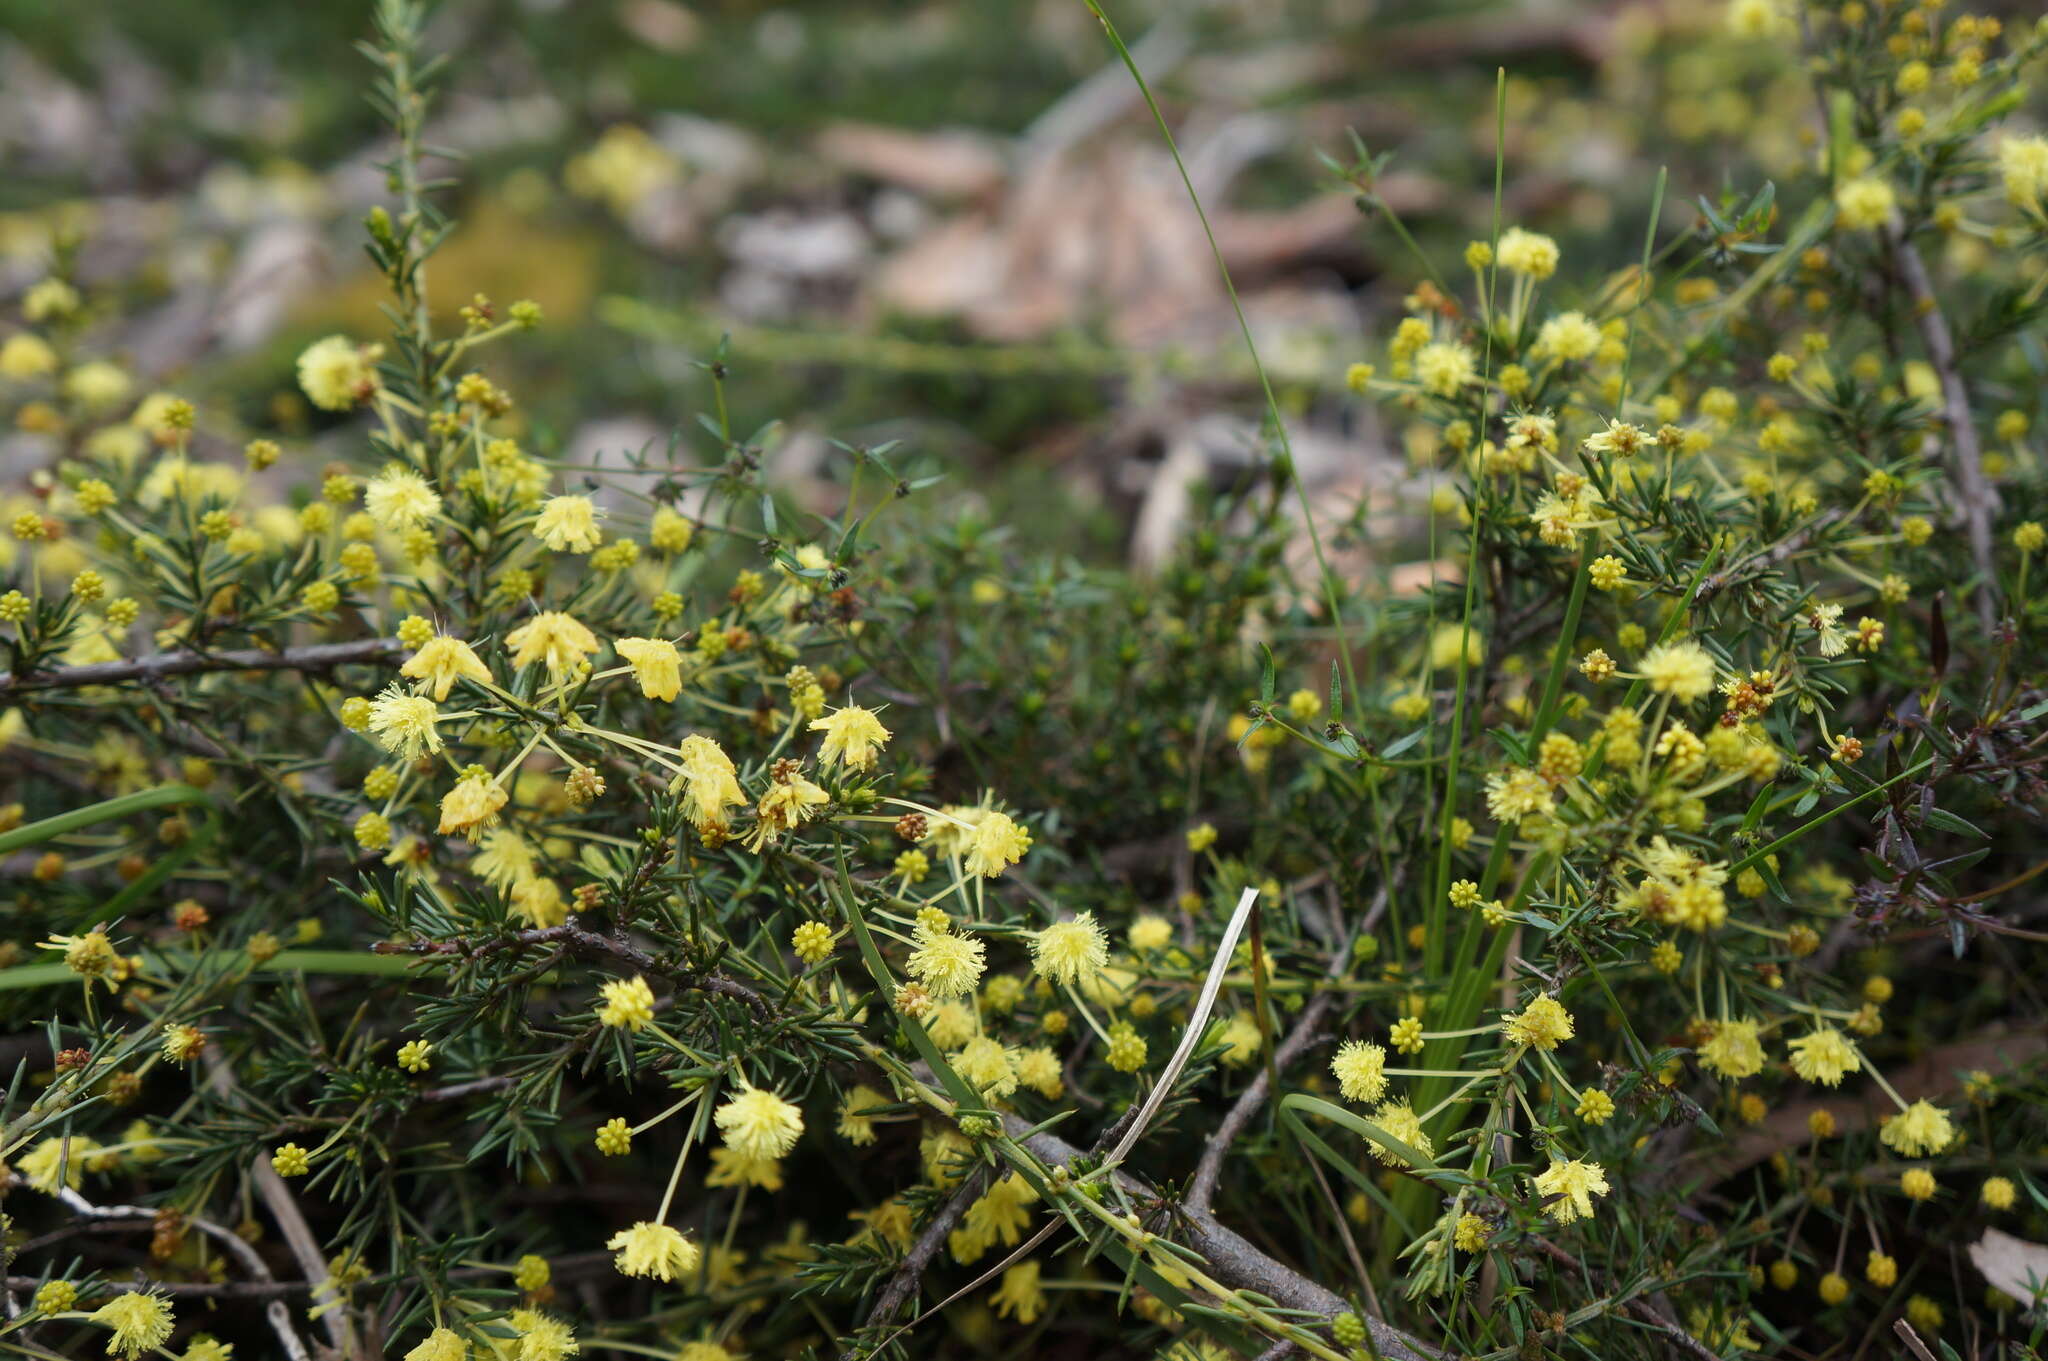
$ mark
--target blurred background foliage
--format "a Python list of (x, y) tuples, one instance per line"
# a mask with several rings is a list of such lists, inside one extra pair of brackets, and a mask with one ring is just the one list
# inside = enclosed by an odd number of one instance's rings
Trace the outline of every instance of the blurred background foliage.
[[(451, 1), (435, 13), (433, 45), (457, 57), (429, 141), (461, 158), (432, 167), (461, 179), (447, 206), (461, 226), (430, 273), (437, 308), (451, 310), (476, 294), (535, 297), (551, 320), (514, 375), (537, 452), (582, 457), (644, 445), (708, 398), (695, 358), (730, 331), (733, 403), (742, 414), (804, 413), (773, 450), (786, 480), (816, 468), (824, 432), (932, 452), (1020, 532), (1098, 560), (1162, 550), (1134, 540), (1154, 465), (1191, 440), (1210, 473), (1245, 460), (1251, 427), (1201, 421), (1216, 409), (1247, 410), (1249, 377), (1213, 267), (1142, 107), (1083, 5), (1056, 0), (932, 4)], [(1703, 6), (1298, 3), (1129, 4), (1120, 17), (1181, 134), (1288, 409), (1307, 427), (1304, 478), (1344, 484), (1392, 442), (1337, 400), (1343, 367), (1400, 301), (1376, 286), (1391, 265), (1315, 152), (1343, 155), (1348, 129), (1395, 155), (1384, 191), (1432, 251), (1481, 233), (1491, 205), (1493, 71), (1509, 66), (1509, 217), (1560, 237), (1568, 256), (1626, 258), (1647, 214), (1655, 164), (1671, 162), (1674, 201), (1796, 164), (1802, 148), (1745, 136), (1753, 113), (1809, 98), (1782, 46), (1738, 40)], [(81, 272), (122, 334), (101, 337), (155, 385), (202, 383), (192, 398), (237, 412), (249, 435), (303, 436), (321, 423), (290, 383), (297, 350), (327, 331), (377, 332), (380, 286), (354, 235), (388, 149), (345, 50), (363, 31), (357, 6), (247, 3), (75, 6), (1, 2), (0, 286), (19, 290), (45, 267), (53, 229), (83, 233)]]

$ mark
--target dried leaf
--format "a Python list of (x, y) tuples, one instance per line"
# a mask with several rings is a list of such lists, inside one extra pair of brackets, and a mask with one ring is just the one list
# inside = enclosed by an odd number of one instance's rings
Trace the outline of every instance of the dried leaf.
[(2022, 1302), (2032, 1300), (2039, 1291), (2048, 1287), (2048, 1246), (2022, 1239), (1993, 1228), (1985, 1230), (1981, 1238), (1968, 1248), (1970, 1258), (1987, 1282), (2009, 1296)]

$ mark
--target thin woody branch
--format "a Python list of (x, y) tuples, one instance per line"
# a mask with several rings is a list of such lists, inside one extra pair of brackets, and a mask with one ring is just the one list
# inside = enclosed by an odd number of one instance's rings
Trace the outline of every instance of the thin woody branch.
[[(185, 1216), (183, 1222), (199, 1230), (215, 1241), (253, 1277), (258, 1287), (276, 1285), (275, 1277), (263, 1259), (250, 1244), (230, 1229), (197, 1216)], [(119, 1205), (97, 1206), (69, 1187), (59, 1187), (57, 1194), (59, 1199), (81, 1217), (97, 1220), (126, 1220), (155, 1221), (158, 1212), (144, 1207)], [(277, 1295), (272, 1295), (266, 1310), (266, 1317), (289, 1361), (310, 1361), (310, 1355), (297, 1333), (288, 1310)]]
[[(1226, 1158), (1236, 1140), (1270, 1095), (1267, 1072), (1262, 1068), (1240, 1095), (1206, 1143), (1183, 1202), (1190, 1208), (1206, 1213), (1211, 1207)], [(1275, 1050), (1274, 1066), (1283, 1072), (1314, 1040), (1338, 994), (1328, 991), (1316, 994), (1304, 1006), (1292, 1029)]]
[(1981, 444), (1953, 336), (1921, 255), (1896, 222), (1885, 227), (1904, 283), (1913, 303), (1913, 315), (1929, 361), (1939, 380), (1943, 402), (1943, 418), (1948, 430), (1951, 469), (1965, 522), (1972, 557), (1980, 575), (1977, 599), (1980, 615), (1988, 628), (1994, 616), (1996, 589), (1991, 520), (1999, 505), (1999, 496), (1983, 473)]
[(136, 681), (157, 682), (176, 676), (231, 672), (291, 670), (320, 673), (349, 664), (387, 664), (398, 659), (406, 648), (390, 637), (322, 644), (279, 650), (247, 649), (219, 652), (180, 650), (126, 660), (68, 666), (22, 673), (0, 673), (0, 697), (31, 692), (117, 684)]
[[(1204, 1209), (1183, 1207), (1184, 1243), (1206, 1259), (1217, 1282), (1266, 1296), (1282, 1307), (1329, 1317), (1352, 1312), (1352, 1306), (1333, 1291), (1271, 1258)], [(1006, 1113), (1004, 1123), (1013, 1137), (1047, 1166), (1068, 1165), (1083, 1152), (1051, 1132), (1028, 1133), (1034, 1127), (1020, 1116)], [(1361, 1314), (1380, 1353), (1394, 1361), (1438, 1361), (1442, 1353), (1369, 1314)], [(1148, 1201), (1157, 1199), (1157, 1192), (1132, 1175), (1121, 1171), (1114, 1174), (1129, 1195)]]
[[(965, 1178), (952, 1196), (937, 1212), (907, 1252), (867, 1315), (865, 1327), (872, 1328), (890, 1322), (904, 1303), (916, 1293), (926, 1271), (943, 1243), (988, 1184), (987, 1167), (976, 1167)], [(857, 1348), (849, 1348), (841, 1353), (841, 1361), (851, 1361), (859, 1354)]]
[(371, 948), (374, 953), (426, 956), (458, 955), (467, 959), (479, 959), (503, 950), (538, 944), (557, 943), (578, 954), (614, 958), (643, 974), (662, 978), (679, 987), (708, 992), (739, 1000), (765, 1017), (773, 1014), (773, 1008), (758, 992), (717, 971), (699, 972), (664, 966), (652, 955), (622, 940), (590, 931), (572, 917), (564, 925), (529, 929), (481, 941), (460, 937), (446, 940), (374, 943)]

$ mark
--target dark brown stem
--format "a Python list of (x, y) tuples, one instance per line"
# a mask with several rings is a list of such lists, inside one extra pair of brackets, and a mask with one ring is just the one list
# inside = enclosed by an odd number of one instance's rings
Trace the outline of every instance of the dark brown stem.
[[(953, 1195), (940, 1209), (916, 1240), (878, 1297), (865, 1322), (866, 1329), (890, 1323), (901, 1306), (917, 1292), (924, 1274), (941, 1246), (987, 1183), (987, 1167), (977, 1167), (967, 1175)], [(841, 1361), (854, 1361), (860, 1354), (856, 1347), (848, 1347), (841, 1352)]]
[[(1207, 1140), (1183, 1201), (1188, 1208), (1204, 1212), (1211, 1208), (1226, 1156), (1235, 1140), (1266, 1101), (1271, 1090), (1267, 1072), (1263, 1070), (1253, 1078)], [(1317, 1036), (1323, 1019), (1339, 995), (1334, 992), (1321, 992), (1306, 1002), (1293, 1028), (1274, 1051), (1274, 1068), (1283, 1072)]]
[(126, 660), (54, 668), (23, 673), (0, 673), (0, 697), (26, 692), (114, 684), (138, 680), (154, 682), (173, 676), (221, 672), (293, 670), (315, 673), (350, 664), (384, 664), (397, 660), (405, 648), (393, 638), (375, 638), (344, 643), (324, 644), (275, 651), (252, 649), (219, 652), (175, 651)]
[(450, 939), (374, 943), (371, 948), (376, 954), (457, 955), (470, 959), (481, 958), (505, 949), (537, 944), (558, 943), (578, 954), (605, 956), (619, 960), (643, 974), (661, 977), (680, 987), (709, 992), (742, 1001), (764, 1017), (774, 1014), (771, 1005), (752, 989), (727, 976), (714, 972), (702, 973), (663, 966), (653, 956), (622, 940), (587, 930), (573, 917), (560, 926), (523, 930), (509, 935), (482, 940), (459, 937)]
[(438, 1102), (458, 1100), (474, 1095), (501, 1090), (514, 1084), (515, 1078), (508, 1076), (494, 1076), (423, 1090), (417, 1093), (416, 1099), (425, 1102)]

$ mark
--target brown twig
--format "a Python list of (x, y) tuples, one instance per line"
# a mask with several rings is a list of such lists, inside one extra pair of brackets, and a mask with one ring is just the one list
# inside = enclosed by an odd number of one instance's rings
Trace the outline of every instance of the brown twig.
[(221, 652), (175, 651), (126, 660), (70, 666), (21, 673), (0, 673), (0, 697), (25, 692), (113, 684), (138, 680), (154, 682), (173, 676), (238, 671), (292, 670), (318, 672), (349, 664), (382, 664), (396, 660), (404, 651), (403, 645), (389, 637), (275, 650), (249, 649)]
[[(977, 1167), (967, 1175), (953, 1195), (938, 1211), (910, 1248), (867, 1315), (863, 1328), (872, 1328), (890, 1322), (902, 1305), (917, 1292), (924, 1274), (941, 1246), (986, 1184), (988, 1168)], [(841, 1361), (852, 1361), (860, 1354), (856, 1347), (850, 1346), (841, 1352)]]
[[(1183, 1201), (1189, 1209), (1205, 1212), (1211, 1208), (1226, 1156), (1235, 1140), (1269, 1097), (1270, 1085), (1267, 1072), (1262, 1070), (1252, 1079), (1208, 1139)], [(1322, 1021), (1339, 995), (1333, 992), (1316, 993), (1304, 1006), (1293, 1027), (1274, 1052), (1274, 1067), (1282, 1071), (1316, 1038)]]
[(773, 1007), (754, 990), (723, 974), (711, 972), (702, 973), (663, 966), (655, 957), (627, 942), (585, 929), (574, 916), (560, 926), (522, 930), (508, 935), (482, 940), (463, 938), (374, 943), (371, 948), (376, 954), (457, 955), (474, 960), (505, 949), (536, 944), (558, 943), (577, 953), (615, 958), (643, 974), (661, 977), (680, 987), (709, 992), (742, 1001), (764, 1017), (773, 1016)]
[[(1329, 1317), (1352, 1312), (1352, 1306), (1329, 1289), (1269, 1257), (1206, 1211), (1185, 1208), (1180, 1220), (1186, 1245), (1205, 1259), (1214, 1278), (1222, 1284), (1266, 1296), (1281, 1307)], [(1393, 1361), (1441, 1361), (1441, 1352), (1392, 1327), (1374, 1314), (1362, 1315), (1378, 1351)], [(1082, 1151), (1050, 1132), (1031, 1133), (1033, 1126), (1019, 1115), (1005, 1114), (1005, 1124), (1012, 1136), (1047, 1166), (1069, 1165)], [(1113, 1174), (1127, 1193), (1144, 1200), (1157, 1201), (1157, 1191), (1129, 1173), (1120, 1171)]]
[[(251, 1175), (257, 1192), (269, 1209), (307, 1281), (312, 1284), (316, 1296), (326, 1287), (326, 1294), (333, 1297), (333, 1287), (326, 1285), (330, 1274), (318, 1242), (290, 1190), (273, 1167), (268, 1154), (258, 1154), (251, 1168)], [(336, 1307), (323, 1312), (322, 1323), (337, 1353), (352, 1360), (360, 1355), (347, 1309)], [(282, 1304), (272, 1304), (272, 1310), (282, 1309)]]
[[(152, 1280), (146, 1286), (148, 1292), (180, 1298), (230, 1301), (277, 1300), (308, 1292), (313, 1287), (304, 1281), (258, 1281), (217, 1283), (201, 1282), (166, 1282)], [(8, 1288), (34, 1290), (44, 1282), (42, 1277), (11, 1276), (7, 1278)]]
[(458, 1100), (473, 1095), (501, 1090), (514, 1084), (518, 1080), (510, 1076), (491, 1076), (419, 1091), (415, 1099), (424, 1102), (438, 1102)]
[(1968, 392), (1949, 325), (1939, 305), (1924, 260), (1896, 221), (1886, 225), (1886, 236), (1893, 249), (1901, 277), (1913, 302), (1913, 314), (1930, 364), (1939, 379), (1943, 400), (1943, 417), (1950, 436), (1950, 462), (1974, 560), (1980, 576), (1977, 600), (1981, 619), (1988, 628), (1993, 622), (1996, 581), (1990, 520), (2000, 504), (1998, 494), (1985, 478), (1979, 439)]
[[(207, 1220), (187, 1215), (183, 1221), (218, 1242), (260, 1284), (275, 1284), (275, 1279), (268, 1266), (250, 1244), (231, 1230)], [(57, 1193), (59, 1199), (76, 1213), (87, 1218), (156, 1221), (156, 1211), (136, 1206), (97, 1206), (69, 1188), (60, 1186)], [(266, 1316), (289, 1361), (311, 1361), (305, 1345), (296, 1333), (289, 1311), (280, 1299), (274, 1297), (266, 1309)]]
[[(1322, 1019), (1339, 995), (1333, 990), (1315, 994), (1304, 1007), (1292, 1029), (1275, 1050), (1272, 1068), (1257, 1075), (1242, 1093), (1207, 1142), (1185, 1196), (1187, 1205), (1205, 1212), (1211, 1208), (1227, 1150), (1270, 1094), (1269, 1072), (1283, 1071), (1315, 1038)], [(1340, 978), (1350, 964), (1352, 937), (1341, 935), (1325, 974), (1326, 981)], [(1387, 907), (1388, 891), (1384, 886), (1367, 912), (1359, 934), (1372, 931)]]

